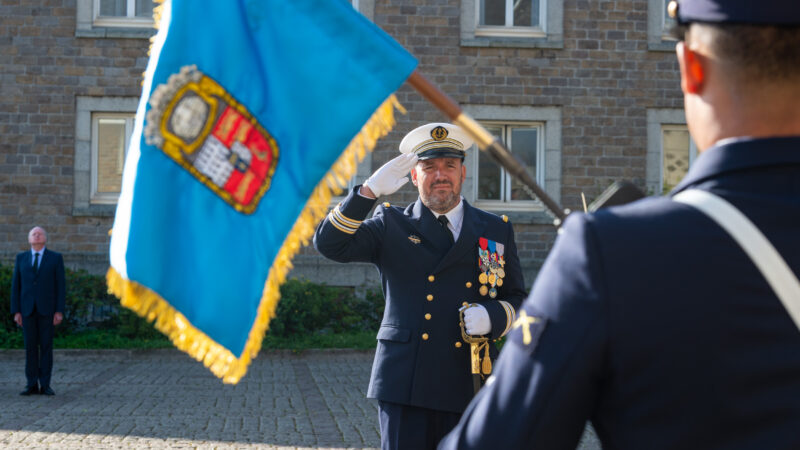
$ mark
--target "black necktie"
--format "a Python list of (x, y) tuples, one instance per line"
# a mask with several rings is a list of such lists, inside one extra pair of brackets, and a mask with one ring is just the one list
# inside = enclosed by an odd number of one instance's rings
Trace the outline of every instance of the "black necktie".
[(34, 266), (33, 264), (34, 273), (36, 273), (38, 272), (39, 264), (39, 254), (37, 251), (34, 255)]
[(454, 238), (452, 233), (448, 226), (449, 221), (446, 215), (442, 214), (437, 219), (443, 227), (448, 236), (449, 242), (452, 245), (454, 242)]

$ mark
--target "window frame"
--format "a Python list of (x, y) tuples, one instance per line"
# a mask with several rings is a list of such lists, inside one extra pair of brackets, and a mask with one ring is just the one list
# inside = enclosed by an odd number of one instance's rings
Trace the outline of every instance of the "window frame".
[[(666, 127), (675, 129), (679, 128), (688, 130), (684, 110), (680, 109), (647, 109), (647, 146), (646, 169), (646, 185), (647, 195), (664, 196), (663, 161), (664, 157), (663, 146), (663, 133)], [(690, 133), (689, 154), (689, 170), (699, 154), (695, 143)]]
[[(562, 113), (560, 107), (536, 107), (525, 105), (518, 106), (463, 104), (462, 110), (480, 123), (505, 122), (511, 125), (519, 123), (543, 123), (542, 145), (537, 155), (537, 173), (533, 175), (542, 189), (555, 201), (559, 204), (561, 195), (562, 163), (561, 159), (562, 147), (561, 135), (562, 125)], [(475, 145), (468, 150), (464, 163), (467, 167), (467, 176), (462, 188), (462, 194), (466, 200), (477, 207), (500, 214), (506, 214), (516, 223), (543, 224), (553, 224), (553, 219), (539, 199), (533, 201), (521, 200), (501, 203), (493, 200), (487, 202), (477, 199), (477, 170), (479, 149)], [(539, 162), (539, 157), (544, 158)]]
[[(94, 124), (95, 117), (100, 117), (105, 114), (135, 115), (139, 102), (139, 97), (104, 97), (76, 96), (75, 128), (75, 154), (73, 166), (73, 216), (91, 216), (108, 217), (113, 216), (116, 206), (117, 194), (114, 201), (110, 202), (107, 194), (98, 200), (93, 198), (97, 188), (96, 173), (97, 156), (96, 151), (96, 128)], [(126, 130), (126, 143), (129, 143), (130, 135)]]
[(117, 112), (95, 111), (91, 113), (91, 151), (90, 188), (89, 203), (97, 205), (104, 204), (116, 205), (119, 197), (119, 192), (115, 193), (101, 192), (98, 191), (99, 179), (99, 141), (98, 137), (99, 129), (99, 123), (101, 119), (107, 119), (124, 120), (125, 130), (124, 142), (123, 145), (122, 166), (124, 162), (130, 142), (135, 120), (135, 112)]
[(99, 0), (76, 0), (76, 21), (75, 36), (81, 38), (121, 38), (148, 39), (157, 33), (152, 17), (147, 19), (137, 17), (129, 18), (103, 18), (96, 21), (99, 10)]
[(648, 0), (648, 49), (652, 51), (674, 51), (677, 40), (670, 35), (671, 24), (667, 15), (667, 6), (670, 0)]
[(461, 0), (460, 31), (460, 44), (464, 47), (496, 47), (519, 48), (564, 48), (563, 32), (564, 0), (540, 0), (540, 22), (539, 27), (523, 27), (511, 28), (495, 26), (479, 26), (480, 0)]
[[(480, 120), (481, 125), (487, 128), (495, 128), (500, 127), (502, 131), (500, 138), (513, 153), (512, 128), (537, 129), (536, 153), (536, 171), (531, 174), (541, 187), (545, 184), (544, 172), (545, 156), (544, 150), (546, 139), (545, 123), (541, 121), (500, 121)], [(512, 176), (501, 166), (500, 179), (501, 191), (500, 200), (479, 198), (479, 183), (472, 183), (472, 190), (471, 195), (477, 207), (489, 210), (532, 210), (542, 208), (542, 203), (538, 200), (514, 200), (509, 198), (512, 190)], [(480, 168), (479, 164), (480, 150), (475, 149), (471, 166), (472, 176), (476, 179), (480, 177)]]
[(147, 18), (139, 17), (135, 15), (137, 1), (138, 2), (147, 0), (125, 0), (126, 4), (126, 16), (100, 16), (100, 0), (92, 0), (92, 26), (101, 27), (151, 28), (154, 27), (154, 21), (152, 16)]
[[(661, 130), (660, 149), (661, 153), (660, 157), (661, 165), (659, 172), (660, 179), (659, 182), (659, 195), (664, 195), (664, 156), (664, 132), (669, 130), (676, 131), (686, 131), (688, 134), (688, 127), (686, 124), (672, 123), (663, 123), (661, 126)], [(692, 138), (689, 132), (689, 151), (687, 172), (694, 162), (697, 156), (697, 147)]]
[(476, 10), (475, 15), (475, 36), (498, 37), (546, 38), (547, 28), (547, 6), (548, 0), (539, 0), (539, 11), (540, 23), (535, 26), (520, 26), (508, 25), (511, 21), (513, 24), (513, 8), (508, 8), (513, 5), (513, 0), (504, 0), (506, 4), (505, 19), (506, 24), (502, 26), (494, 25), (480, 25), (480, 12), (481, 4), (486, 0), (475, 0), (475, 6)]

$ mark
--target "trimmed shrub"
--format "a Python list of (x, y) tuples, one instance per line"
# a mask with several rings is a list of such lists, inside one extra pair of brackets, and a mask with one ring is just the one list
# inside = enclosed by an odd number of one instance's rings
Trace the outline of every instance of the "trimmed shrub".
[[(377, 290), (367, 290), (364, 295), (357, 295), (352, 288), (336, 287), (313, 283), (306, 280), (290, 279), (281, 286), (281, 299), (267, 335), (277, 338), (289, 338), (298, 336), (348, 334), (362, 332), (377, 332), (384, 308), (383, 295)], [(108, 293), (104, 276), (90, 274), (84, 270), (75, 271), (66, 269), (66, 306), (64, 323), (56, 329), (56, 338), (80, 337), (82, 332), (102, 331), (119, 338), (144, 341), (164, 339), (162, 335), (153, 325), (126, 308), (120, 307), (117, 299)], [(0, 348), (22, 348), (22, 334), (14, 322), (10, 312), (11, 279), (14, 267), (0, 264)]]

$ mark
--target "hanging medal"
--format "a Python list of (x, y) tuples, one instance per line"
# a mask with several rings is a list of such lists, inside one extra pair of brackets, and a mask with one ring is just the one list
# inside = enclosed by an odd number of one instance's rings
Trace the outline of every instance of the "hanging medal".
[(496, 298), (497, 294), (496, 284), (497, 278), (496, 272), (499, 267), (497, 259), (497, 243), (494, 241), (488, 240), (489, 260), (490, 261), (489, 268), (489, 272), (487, 273), (488, 281), (487, 285), (491, 286), (488, 293), (490, 298)]
[(478, 277), (478, 280), (481, 285), (478, 292), (483, 296), (488, 295), (489, 288), (486, 286), (488, 282), (488, 272), (490, 264), (489, 260), (488, 239), (480, 237), (479, 240), (478, 256), (479, 254), (479, 267), (480, 273)]
[(497, 258), (496, 256), (498, 266), (495, 272), (497, 275), (499, 280), (501, 281), (497, 286), (502, 286), (502, 280), (505, 276), (504, 267), (505, 262), (504, 259), (504, 244), (498, 243), (497, 242), (496, 247)]
[(481, 272), (487, 272), (489, 269), (489, 263), (488, 240), (485, 238), (479, 238), (479, 247), (478, 251), (479, 255), (479, 266)]

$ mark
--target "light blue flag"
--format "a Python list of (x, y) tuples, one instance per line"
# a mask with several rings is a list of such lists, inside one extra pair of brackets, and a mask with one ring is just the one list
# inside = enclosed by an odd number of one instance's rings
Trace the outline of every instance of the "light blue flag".
[(111, 242), (111, 267), (108, 274), (109, 287), (127, 306), (150, 320), (180, 348), (201, 361), (226, 382), (237, 383), (258, 351), (277, 304), (280, 286), (291, 266), (291, 259), (326, 212), (332, 191), (354, 174), (357, 158), (373, 148), (376, 138), (387, 134), (393, 124), (394, 92), (414, 70), (417, 61), (398, 44), (342, 0), (166, 0), (156, 13), (162, 15), (145, 76), (143, 93), (127, 158)]

